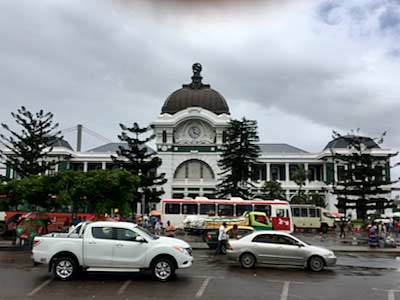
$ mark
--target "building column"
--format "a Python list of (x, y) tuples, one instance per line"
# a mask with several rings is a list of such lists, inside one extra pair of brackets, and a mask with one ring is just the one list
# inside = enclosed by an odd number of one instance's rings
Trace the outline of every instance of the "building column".
[(288, 182), (289, 182), (290, 178), (289, 173), (289, 163), (285, 163), (285, 181)]
[(291, 201), (289, 200), (290, 198), (290, 191), (288, 190), (285, 191), (286, 199), (287, 201)]
[(323, 163), (323, 168), (322, 181), (325, 182), (326, 182), (327, 178), (327, 176), (326, 163)]
[(266, 163), (266, 181), (270, 181), (271, 180), (270, 175), (270, 165), (271, 165), (270, 163)]
[(88, 168), (88, 163), (86, 160), (83, 164), (83, 172), (87, 172)]
[(337, 165), (338, 164), (334, 163), (334, 183), (338, 182), (338, 174)]
[(102, 170), (105, 170), (106, 168), (106, 163), (104, 160), (102, 163)]
[[(307, 174), (308, 172), (309, 168), (308, 170), (309, 164), (308, 163), (304, 163), (304, 167)], [(307, 176), (306, 182), (306, 186), (310, 185), (309, 184), (309, 177)]]

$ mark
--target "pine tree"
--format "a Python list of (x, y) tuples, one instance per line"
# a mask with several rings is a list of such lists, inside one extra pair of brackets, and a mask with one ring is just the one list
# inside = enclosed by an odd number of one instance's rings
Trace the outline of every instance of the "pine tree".
[[(349, 154), (342, 154), (332, 151), (332, 156), (336, 163), (340, 163), (344, 166), (339, 170), (338, 179), (333, 188), (333, 194), (336, 194), (338, 202), (336, 205), (341, 212), (347, 209), (356, 209), (358, 219), (365, 219), (368, 210), (376, 210), (382, 212), (384, 209), (393, 207), (393, 202), (388, 195), (389, 195), (392, 189), (391, 185), (396, 182), (390, 180), (390, 171), (389, 160), (391, 156), (374, 156), (370, 154), (371, 146), (365, 145), (368, 138), (352, 134), (343, 136), (334, 131), (333, 138), (342, 138), (348, 143), (350, 152)], [(377, 143), (379, 144), (383, 142), (384, 133)]]
[[(140, 136), (145, 134), (152, 128), (148, 127), (141, 128), (136, 121), (130, 129), (121, 123), (120, 126), (123, 132), (118, 137), (121, 141), (127, 143), (127, 147), (121, 146), (117, 152), (118, 157), (112, 157), (113, 161), (118, 163), (126, 170), (139, 177), (139, 182), (134, 197), (136, 201), (141, 201), (144, 206), (142, 209), (147, 211), (149, 208), (148, 206), (150, 202), (160, 202), (160, 196), (164, 193), (163, 189), (157, 189), (157, 187), (166, 183), (165, 173), (157, 174), (157, 169), (161, 166), (162, 162), (160, 158), (155, 155), (157, 154), (145, 145), (155, 138), (154, 134), (142, 139)], [(132, 211), (136, 211), (135, 204), (137, 202), (133, 202), (132, 207)]]
[(0, 143), (5, 147), (0, 152), (0, 157), (4, 160), (6, 165), (11, 168), (22, 178), (41, 174), (48, 170), (53, 166), (57, 164), (55, 160), (47, 161), (48, 155), (53, 149), (53, 145), (62, 139), (61, 132), (55, 132), (59, 123), (53, 124), (53, 114), (49, 112), (46, 113), (42, 110), (36, 113), (32, 113), (23, 106), (17, 110), (17, 113), (10, 113), (17, 124), (22, 128), (20, 132), (14, 131), (7, 125), (2, 123), (1, 125), (5, 130), (9, 132), (10, 136), (8, 137), (0, 133)]
[(241, 120), (231, 120), (226, 132), (226, 140), (225, 147), (221, 155), (221, 159), (218, 161), (218, 165), (221, 169), (221, 180), (217, 187), (217, 195), (220, 197), (240, 197), (247, 199), (251, 197), (251, 187), (255, 186), (249, 181), (253, 176), (251, 167), (255, 165), (260, 154), (260, 147), (256, 144), (259, 140), (257, 132), (257, 122), (254, 120), (248, 120), (244, 118)]

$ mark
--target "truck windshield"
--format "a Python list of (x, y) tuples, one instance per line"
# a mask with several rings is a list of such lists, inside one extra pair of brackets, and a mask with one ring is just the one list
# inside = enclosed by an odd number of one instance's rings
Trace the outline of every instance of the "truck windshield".
[(143, 234), (146, 237), (151, 239), (154, 240), (160, 238), (149, 231), (149, 230), (140, 226), (137, 226), (136, 229), (138, 229), (142, 235)]

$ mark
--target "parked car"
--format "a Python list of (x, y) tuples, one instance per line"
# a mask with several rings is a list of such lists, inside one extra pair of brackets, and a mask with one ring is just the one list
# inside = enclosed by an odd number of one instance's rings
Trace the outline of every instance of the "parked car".
[[(227, 226), (225, 230), (227, 236), (230, 240), (235, 239), (239, 239), (253, 232), (254, 232), (254, 228), (250, 226), (238, 226), (238, 232), (235, 238), (234, 233), (233, 235), (233, 231), (233, 226)], [(213, 250), (217, 248), (218, 242), (218, 232), (216, 231), (212, 231), (207, 234), (207, 244), (209, 248)], [(226, 248), (222, 246), (221, 253), (226, 253)]]
[(32, 254), (33, 263), (40, 264), (48, 264), (49, 268), (57, 279), (64, 280), (70, 279), (79, 271), (104, 272), (138, 272), (144, 270), (151, 270), (155, 278), (161, 281), (167, 281), (173, 278), (176, 269), (190, 267), (193, 261), (192, 250), (186, 242), (178, 239), (167, 237), (157, 237), (145, 229), (132, 223), (120, 222), (101, 221), (99, 222), (85, 222), (80, 224), (68, 234), (50, 234), (34, 238)]
[(246, 236), (239, 240), (229, 241), (227, 249), (228, 259), (239, 262), (243, 268), (253, 268), (256, 264), (287, 265), (302, 266), (317, 272), (323, 270), (325, 266), (330, 267), (336, 265), (336, 256), (332, 251), (321, 247), (310, 245), (287, 233), (279, 231), (257, 231)]

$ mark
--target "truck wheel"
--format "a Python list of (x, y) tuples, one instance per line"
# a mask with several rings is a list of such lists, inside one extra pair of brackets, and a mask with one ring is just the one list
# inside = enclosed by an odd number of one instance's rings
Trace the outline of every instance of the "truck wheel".
[(6, 233), (7, 229), (7, 228), (6, 224), (2, 222), (1, 224), (0, 222), (0, 236), (2, 236)]
[(171, 280), (174, 277), (175, 273), (175, 267), (173, 263), (170, 259), (166, 258), (161, 258), (159, 259), (158, 259), (154, 262), (152, 272), (153, 270), (153, 276), (158, 280), (163, 282)]
[(249, 253), (245, 253), (240, 256), (240, 262), (242, 267), (248, 269), (253, 268), (255, 266), (256, 260), (253, 254)]
[(76, 272), (77, 268), (76, 262), (72, 259), (68, 257), (62, 257), (55, 260), (53, 267), (53, 273), (54, 275), (57, 279), (65, 281), (65, 280), (69, 280), (73, 277)]
[(321, 228), (320, 228), (322, 233), (327, 233), (328, 231), (328, 225), (326, 224), (321, 224)]
[(315, 272), (319, 272), (322, 271), (325, 265), (323, 258), (322, 258), (319, 256), (313, 256), (309, 259), (308, 264), (309, 269)]

